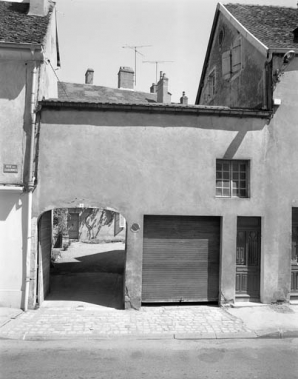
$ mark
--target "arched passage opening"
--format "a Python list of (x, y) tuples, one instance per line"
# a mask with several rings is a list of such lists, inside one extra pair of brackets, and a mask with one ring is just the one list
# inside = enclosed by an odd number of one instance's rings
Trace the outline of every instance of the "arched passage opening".
[(126, 258), (126, 223), (124, 217), (119, 213), (110, 209), (92, 208), (56, 208), (43, 213), (39, 218), (38, 224), (37, 281), (36, 289), (37, 297), (37, 305), (42, 306), (74, 306), (85, 304), (124, 309), (124, 277)]

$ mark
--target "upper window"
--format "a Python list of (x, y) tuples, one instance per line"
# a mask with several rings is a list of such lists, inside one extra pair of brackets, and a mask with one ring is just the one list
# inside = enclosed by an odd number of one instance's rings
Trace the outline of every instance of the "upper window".
[(216, 160), (216, 197), (236, 197), (247, 198), (249, 195), (249, 161), (231, 160)]

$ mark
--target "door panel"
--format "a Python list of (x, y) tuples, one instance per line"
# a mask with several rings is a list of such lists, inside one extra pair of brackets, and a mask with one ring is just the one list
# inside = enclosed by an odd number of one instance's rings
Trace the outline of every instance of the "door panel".
[(70, 220), (68, 220), (68, 228), (69, 238), (72, 239), (78, 239), (79, 237), (79, 214), (77, 213), (71, 213), (70, 216)]
[(237, 234), (236, 266), (236, 297), (245, 299), (246, 300), (258, 300), (260, 296), (260, 264), (261, 252), (260, 248), (261, 244), (261, 237), (260, 218), (256, 217), (238, 217)]

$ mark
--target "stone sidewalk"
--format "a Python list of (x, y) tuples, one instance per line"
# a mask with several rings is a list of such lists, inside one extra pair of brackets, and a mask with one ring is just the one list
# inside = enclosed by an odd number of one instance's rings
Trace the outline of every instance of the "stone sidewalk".
[(140, 311), (130, 310), (119, 310), (89, 306), (80, 304), (73, 307), (63, 307), (49, 308), (43, 307), (37, 310), (31, 310), (6, 323), (0, 330), (0, 338), (32, 340), (83, 338), (102, 339), (121, 337), (148, 339), (172, 338), (181, 339), (218, 338), (253, 338), (257, 335), (245, 326), (242, 320), (230, 314), (223, 308), (208, 306), (177, 306), (155, 307), (143, 307)]

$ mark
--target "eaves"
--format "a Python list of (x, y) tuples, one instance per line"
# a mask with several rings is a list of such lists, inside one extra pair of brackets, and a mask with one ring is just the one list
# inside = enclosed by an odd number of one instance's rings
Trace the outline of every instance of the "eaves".
[(177, 104), (149, 104), (145, 103), (139, 104), (115, 103), (101, 103), (79, 102), (52, 100), (44, 100), (39, 103), (39, 112), (43, 109), (53, 109), (60, 110), (64, 109), (83, 110), (95, 110), (104, 112), (108, 111), (117, 112), (146, 113), (155, 114), (196, 115), (194, 116), (205, 115), (224, 116), (229, 117), (252, 118), (270, 119), (272, 116), (272, 112), (265, 110), (261, 110), (243, 109), (215, 106), (192, 105), (184, 106)]

